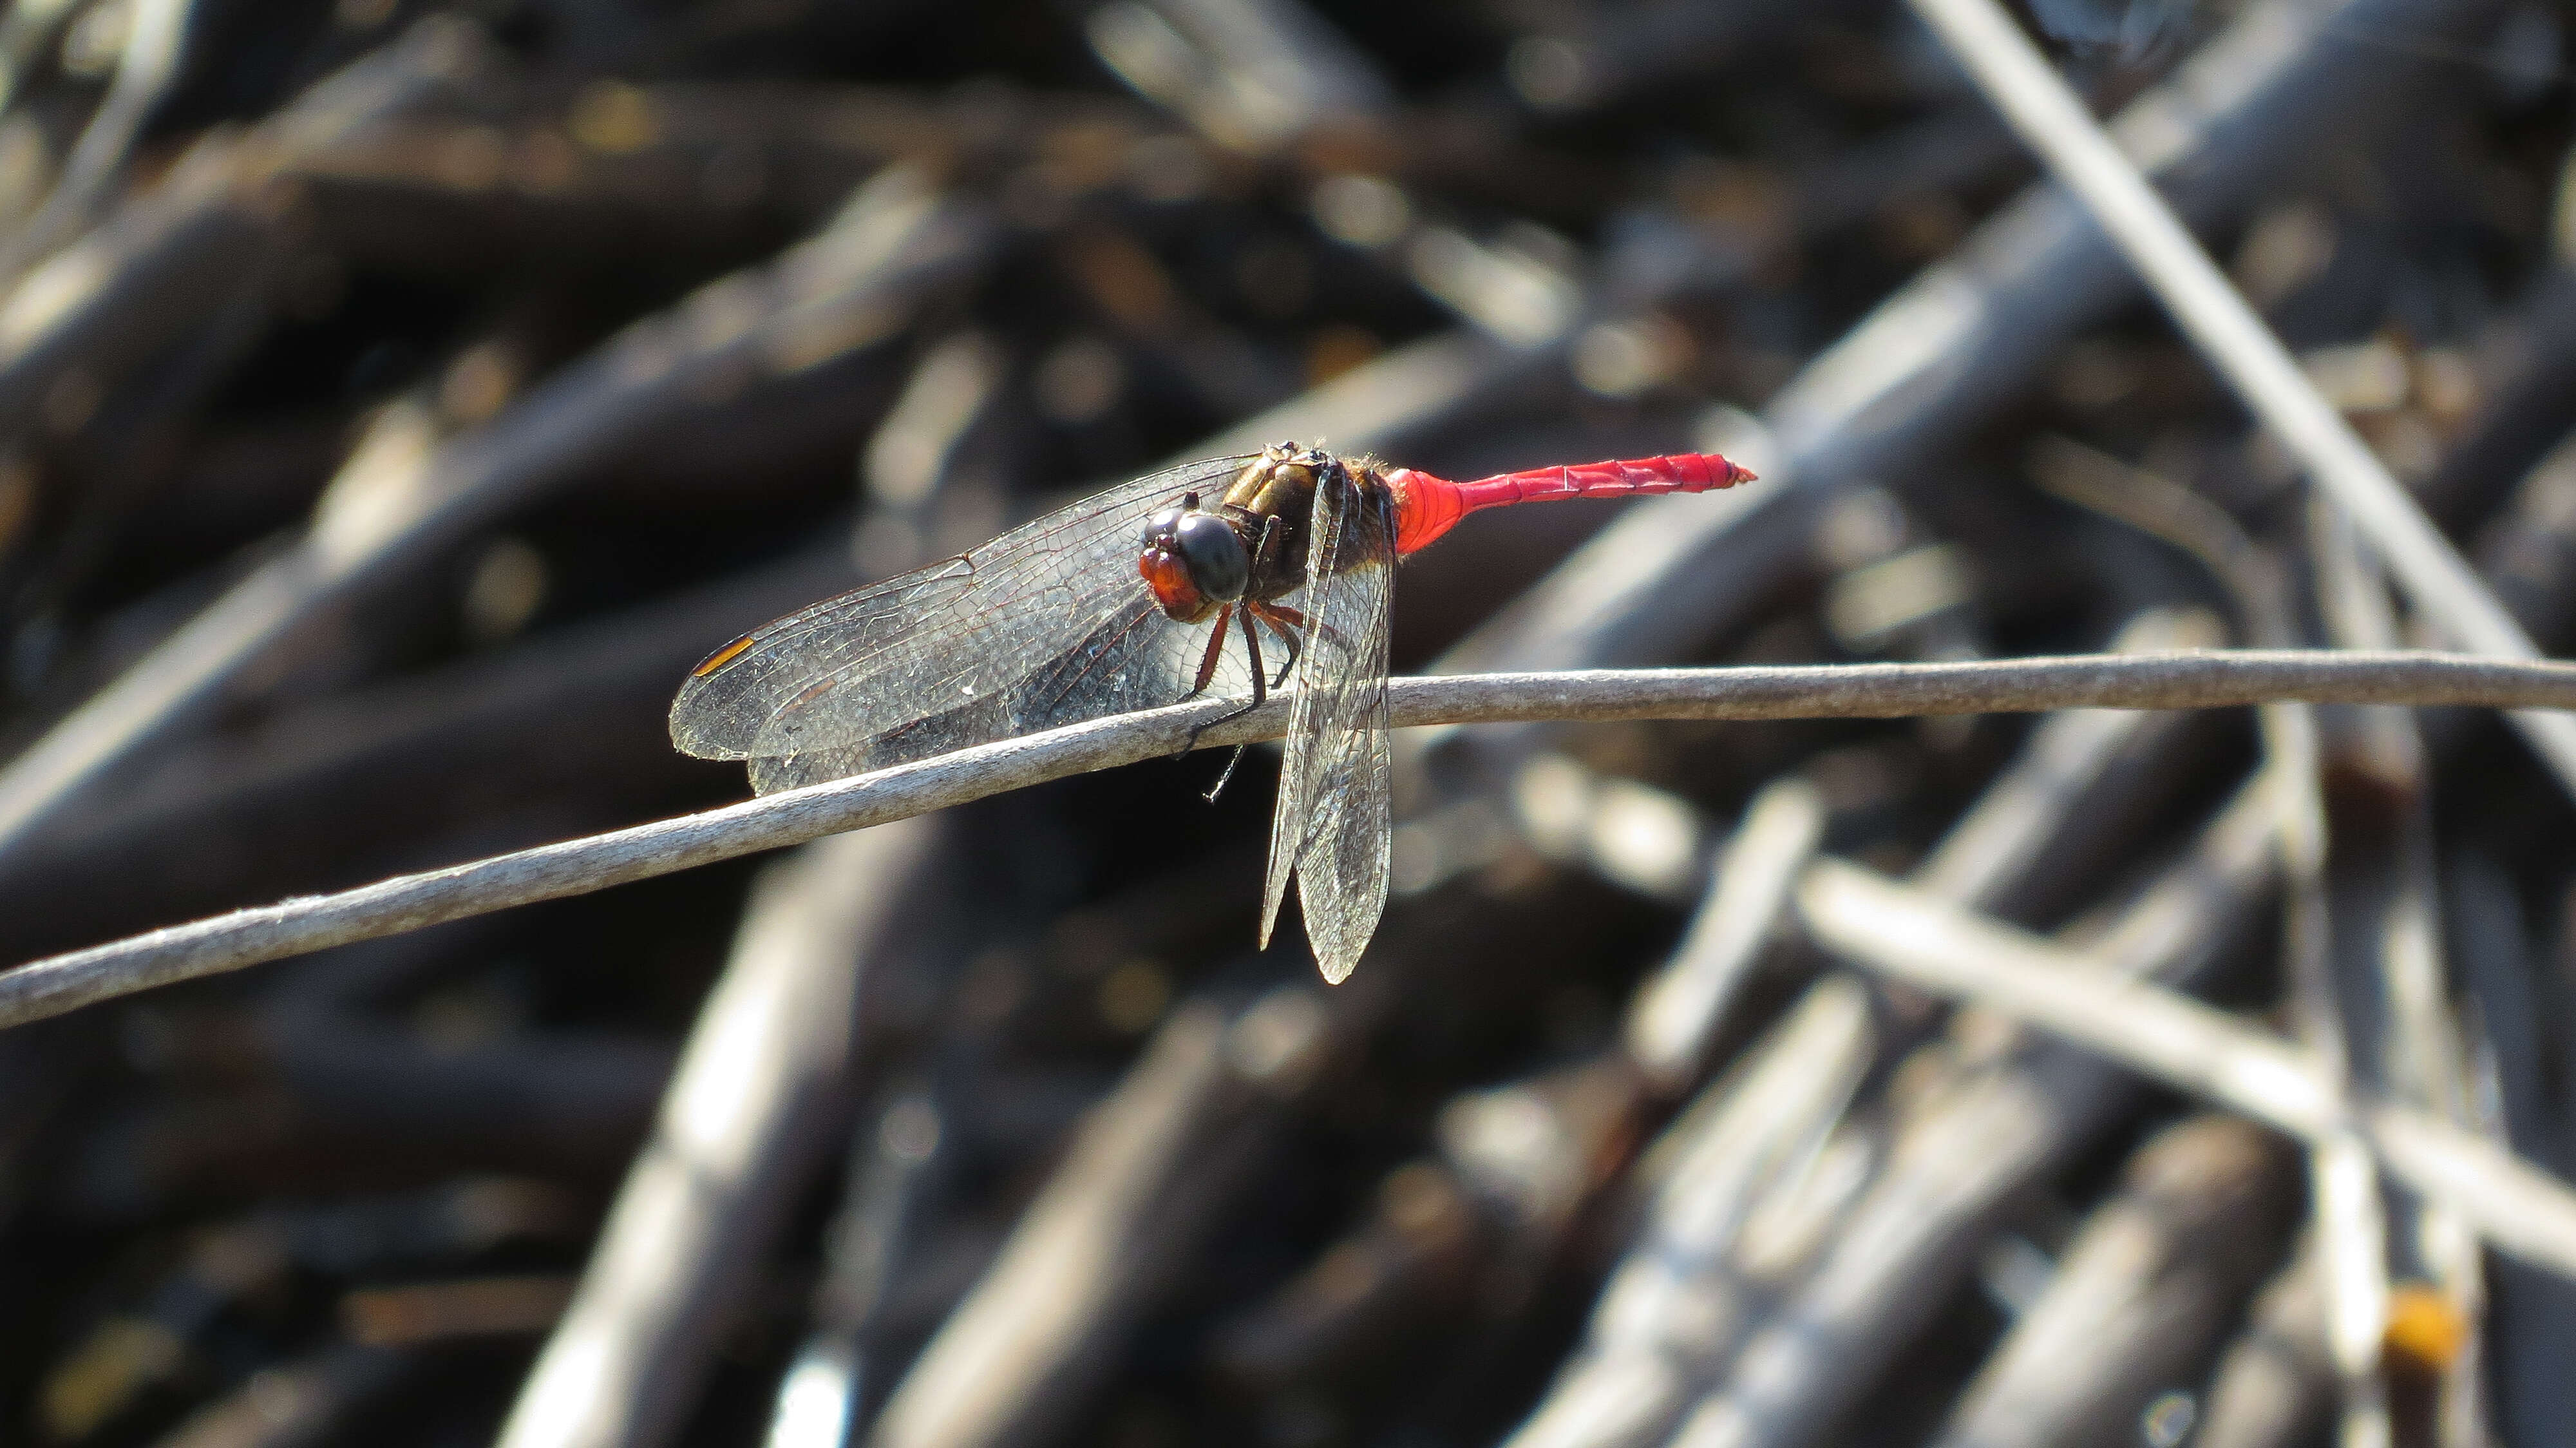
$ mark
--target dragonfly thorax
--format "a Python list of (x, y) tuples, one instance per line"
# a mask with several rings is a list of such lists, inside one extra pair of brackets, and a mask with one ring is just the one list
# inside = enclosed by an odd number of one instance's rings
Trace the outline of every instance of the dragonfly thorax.
[(1320, 477), (1349, 477), (1345, 464), (1329, 453), (1292, 443), (1274, 444), (1244, 467), (1212, 508), (1202, 508), (1199, 493), (1186, 493), (1179, 507), (1155, 515), (1147, 522), (1138, 569), (1167, 617), (1185, 623), (1199, 622), (1237, 601), (1275, 602), (1303, 585), (1308, 526)]

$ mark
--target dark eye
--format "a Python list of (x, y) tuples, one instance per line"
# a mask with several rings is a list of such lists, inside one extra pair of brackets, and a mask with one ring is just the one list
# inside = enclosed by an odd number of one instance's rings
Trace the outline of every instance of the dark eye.
[(1157, 540), (1170, 537), (1180, 524), (1182, 513), (1176, 509), (1151, 516), (1146, 523), (1140, 540), (1141, 546), (1151, 549), (1157, 545)]
[(1178, 548), (1201, 594), (1214, 601), (1230, 602), (1242, 596), (1248, 584), (1251, 559), (1239, 538), (1223, 519), (1209, 513), (1193, 511), (1180, 515), (1175, 523)]

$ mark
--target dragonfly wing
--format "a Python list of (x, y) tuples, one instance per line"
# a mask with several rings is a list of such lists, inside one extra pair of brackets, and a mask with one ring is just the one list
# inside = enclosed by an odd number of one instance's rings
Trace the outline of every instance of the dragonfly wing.
[(1327, 772), (1319, 793), (1318, 812), (1296, 874), (1310, 944), (1327, 983), (1338, 984), (1351, 974), (1380, 921), (1389, 889), (1391, 824), (1390, 797), (1391, 751), (1381, 692), (1377, 713), (1344, 737), (1345, 748)]
[(856, 745), (821, 747), (794, 754), (753, 756), (749, 761), (749, 778), (755, 793), (765, 795), (925, 758), (965, 745), (948, 743), (956, 738), (979, 744), (1009, 734), (1010, 698), (997, 693), (973, 705), (936, 714), (876, 735)]
[(1296, 876), (1310, 943), (1327, 982), (1339, 983), (1351, 973), (1375, 929), (1386, 899), (1389, 873), (1391, 756), (1386, 686), (1389, 603), (1395, 558), (1393, 517), (1385, 499), (1345, 482), (1318, 487), (1304, 606), (1307, 619), (1274, 819), (1260, 939), (1266, 945), (1292, 872)]
[[(855, 745), (833, 745), (790, 754), (753, 756), (749, 776), (756, 793), (766, 794), (911, 762), (1044, 727), (1167, 704), (1189, 685), (1204, 654), (1206, 627), (1173, 625), (1141, 586), (1126, 605), (1107, 611), (1090, 632), (1009, 686), (879, 733)], [(1250, 675), (1243, 663), (1223, 659), (1209, 686), (1218, 696), (1248, 691)]]
[(758, 773), (798, 778), (854, 760), (889, 763), (1065, 723), (1174, 702), (1188, 692), (1205, 626), (1176, 624), (1153, 609), (1133, 565), (1146, 519), (1190, 493), (1231, 479), (1246, 459), (1224, 458), (1193, 463), (1107, 490), (1007, 533), (963, 555), (847, 593), (778, 620), (718, 652), (686, 681), (672, 707), (671, 736), (681, 750), (706, 757), (796, 760)]

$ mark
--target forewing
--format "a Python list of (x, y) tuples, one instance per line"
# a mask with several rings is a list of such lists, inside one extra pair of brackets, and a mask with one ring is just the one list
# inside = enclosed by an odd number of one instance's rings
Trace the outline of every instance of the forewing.
[(889, 763), (1059, 724), (1173, 702), (1189, 689), (1197, 660), (1188, 651), (1205, 626), (1174, 624), (1154, 609), (1134, 567), (1144, 521), (1188, 491), (1209, 491), (1248, 461), (1239, 457), (1200, 461), (1115, 487), (997, 537), (966, 554), (838, 596), (769, 624), (722, 652), (685, 682), (671, 710), (671, 733), (678, 748), (703, 757), (802, 760), (786, 772), (807, 773), (829, 761), (865, 759)]
[(1266, 946), (1291, 873), (1296, 875), (1310, 943), (1327, 982), (1339, 983), (1351, 973), (1377, 925), (1387, 895), (1391, 822), (1389, 787), (1391, 764), (1386, 686), (1389, 603), (1394, 566), (1393, 521), (1382, 497), (1347, 484), (1318, 487), (1304, 607), (1307, 619), (1274, 819), (1261, 931)]
[[(1039, 728), (1170, 703), (1194, 681), (1208, 641), (1208, 625), (1173, 625), (1140, 585), (1130, 603), (1108, 611), (1089, 633), (1011, 685), (875, 735), (855, 745), (825, 747), (792, 754), (753, 756), (749, 777), (756, 793), (766, 794), (910, 762)], [(1227, 649), (1208, 687), (1220, 697), (1248, 691), (1249, 675), (1237, 649)]]

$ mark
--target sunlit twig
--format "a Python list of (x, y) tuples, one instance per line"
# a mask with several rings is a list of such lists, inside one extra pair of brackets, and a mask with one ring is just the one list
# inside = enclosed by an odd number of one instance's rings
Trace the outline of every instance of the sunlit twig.
[[(0, 975), (0, 1028), (144, 989), (539, 901), (574, 896), (952, 806), (1017, 788), (1182, 751), (1196, 726), (1237, 706), (1210, 700), (1065, 727), (728, 807), (201, 920), (34, 962)], [(2412, 652), (2247, 651), (2136, 655), (2084, 655), (1943, 663), (1604, 671), (1413, 678), (1390, 683), (1393, 722), (1401, 726), (1559, 721), (1896, 717), (2087, 708), (2165, 709), (2240, 706), (2285, 698), (2324, 702), (2576, 709), (2576, 664), (2509, 661)], [(1197, 734), (1198, 748), (1277, 739), (1287, 726), (1287, 700), (1270, 704)]]

